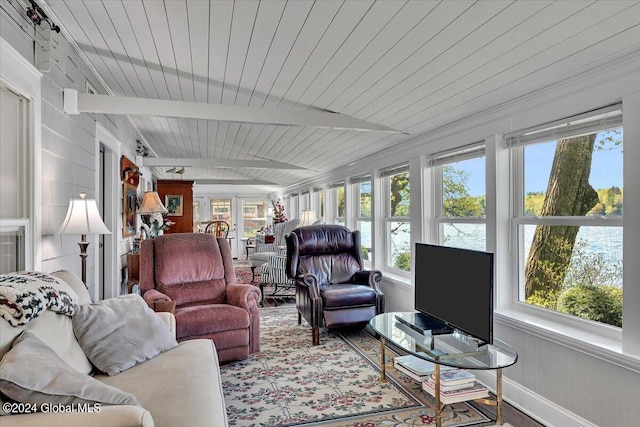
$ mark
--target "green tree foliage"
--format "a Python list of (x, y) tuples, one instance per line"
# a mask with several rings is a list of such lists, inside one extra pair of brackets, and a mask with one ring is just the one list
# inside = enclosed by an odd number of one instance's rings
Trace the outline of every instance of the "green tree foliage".
[(411, 263), (411, 256), (410, 252), (400, 252), (397, 256), (394, 262), (394, 267), (398, 268), (398, 269), (406, 271), (410, 271)]
[[(390, 179), (390, 212), (392, 217), (409, 217), (410, 199), (410, 187), (409, 172), (393, 175)], [(409, 271), (410, 269), (411, 254), (407, 251), (403, 251), (396, 254), (398, 248), (394, 247), (392, 249), (394, 256), (394, 266), (402, 270)], [(395, 237), (402, 233), (406, 233), (406, 222), (398, 222), (390, 229), (391, 239), (391, 243), (393, 246), (398, 239)]]
[(409, 173), (405, 172), (397, 175), (393, 175), (390, 180), (390, 186), (391, 216), (396, 217), (409, 217), (410, 193), (410, 188)]
[(360, 211), (359, 216), (369, 218), (371, 217), (371, 196), (370, 183), (366, 183), (367, 187), (364, 187), (365, 183), (360, 184)]
[(338, 217), (343, 218), (345, 217), (345, 190), (343, 186), (337, 188), (337, 192), (338, 212)]
[[(617, 216), (622, 215), (623, 203), (623, 190), (615, 186), (608, 189), (597, 189), (598, 199), (597, 203), (587, 214), (587, 216)], [(545, 192), (530, 192), (525, 195), (524, 205), (525, 215), (530, 216), (540, 216), (545, 196)]]
[(369, 252), (367, 248), (363, 245), (361, 245), (361, 251), (363, 259), (364, 260), (369, 260)]
[(622, 327), (622, 288), (615, 286), (578, 285), (565, 290), (559, 297), (557, 307), (559, 311), (576, 316), (595, 321), (619, 327)]
[(484, 208), (485, 202), (484, 197), (472, 197), (469, 192), (468, 185), (469, 176), (468, 172), (457, 169), (450, 165), (445, 165), (443, 168), (443, 215), (446, 217), (482, 217), (484, 214)]
[[(605, 323), (616, 326), (621, 326), (622, 316), (622, 289), (619, 285), (622, 281), (622, 268), (620, 264), (607, 261), (602, 254), (590, 252), (586, 241), (580, 240), (575, 245), (568, 270), (564, 278), (562, 289), (555, 289), (549, 292), (538, 291), (526, 299), (528, 303), (584, 318)], [(561, 280), (557, 266), (547, 263), (544, 270), (547, 274), (546, 279), (552, 281), (557, 281)], [(565, 251), (570, 248), (559, 245), (559, 250)]]

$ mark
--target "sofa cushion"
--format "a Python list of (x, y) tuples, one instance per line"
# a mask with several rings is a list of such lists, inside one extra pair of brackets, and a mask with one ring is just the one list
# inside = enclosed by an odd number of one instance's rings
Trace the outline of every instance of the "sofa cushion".
[(227, 427), (228, 423), (216, 349), (211, 340), (196, 339), (182, 342), (175, 348), (165, 352), (146, 362), (114, 376), (96, 375), (96, 379), (137, 396), (141, 405), (151, 413), (156, 427), (165, 427), (186, 426)]
[(60, 404), (64, 405), (100, 403), (106, 405), (139, 405), (135, 397), (114, 387), (101, 383), (90, 376), (78, 372), (57, 356), (57, 354), (30, 331), (25, 331), (17, 337), (10, 351), (5, 355), (0, 363), (0, 390), (3, 394), (16, 401), (38, 405), (46, 404)]
[(87, 356), (98, 369), (110, 375), (114, 375), (140, 363), (152, 358), (160, 353), (177, 346), (177, 342), (167, 326), (146, 304), (140, 296), (135, 294), (130, 294), (93, 303), (77, 306), (72, 320), (74, 331), (80, 345)]
[[(26, 325), (14, 327), (4, 320), (0, 318), (0, 359), (9, 350), (16, 337), (24, 330), (28, 330), (32, 332), (54, 351), (73, 368), (82, 373), (86, 374), (90, 373), (93, 367), (78, 344), (73, 332), (71, 317), (46, 310), (40, 316), (34, 319)], [(78, 297), (78, 304), (90, 303), (90, 298), (85, 286), (75, 273), (67, 270), (61, 270), (50, 274), (61, 279), (71, 287)]]

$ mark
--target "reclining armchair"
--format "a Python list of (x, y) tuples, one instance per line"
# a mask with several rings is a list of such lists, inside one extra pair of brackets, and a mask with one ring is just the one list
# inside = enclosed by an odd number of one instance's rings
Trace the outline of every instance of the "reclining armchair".
[(314, 225), (296, 228), (286, 236), (287, 250), (286, 274), (296, 282), (296, 301), (299, 325), (303, 316), (313, 329), (313, 345), (319, 345), (319, 328), (364, 327), (376, 315), (384, 312), (384, 295), (381, 291), (378, 283), (382, 276), (379, 270), (364, 270), (360, 242), (360, 232), (356, 230), (352, 231), (340, 225)]
[(256, 286), (237, 284), (230, 248), (226, 239), (203, 233), (180, 233), (164, 235), (142, 241), (139, 270), (140, 288), (148, 305), (156, 311), (174, 311), (176, 320), (176, 336), (179, 341), (198, 338), (213, 339), (221, 362), (244, 359), (251, 353), (259, 352), (259, 313), (257, 303), (260, 298), (260, 292)]

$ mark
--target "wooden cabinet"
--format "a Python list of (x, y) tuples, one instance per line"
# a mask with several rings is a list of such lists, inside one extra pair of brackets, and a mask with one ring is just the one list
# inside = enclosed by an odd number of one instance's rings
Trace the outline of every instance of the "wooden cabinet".
[[(179, 209), (180, 215), (170, 214), (166, 215), (169, 220), (176, 223), (168, 230), (165, 230), (164, 233), (189, 233), (193, 232), (193, 181), (187, 180), (157, 180), (157, 192), (163, 204), (168, 208), (167, 203), (167, 196), (176, 196), (181, 196), (181, 209)], [(176, 200), (176, 197), (173, 197), (172, 200)]]
[(128, 293), (131, 293), (133, 286), (139, 283), (139, 260), (140, 254), (136, 253), (128, 252), (127, 255), (127, 269), (128, 273), (127, 282)]

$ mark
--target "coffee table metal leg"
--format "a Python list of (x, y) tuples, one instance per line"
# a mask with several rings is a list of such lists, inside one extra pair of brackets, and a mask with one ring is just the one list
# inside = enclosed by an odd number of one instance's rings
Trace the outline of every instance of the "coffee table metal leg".
[(440, 399), (440, 365), (436, 363), (434, 366), (435, 390), (436, 422), (436, 427), (441, 427), (441, 419), (442, 411)]
[(503, 425), (502, 411), (503, 407), (502, 394), (502, 369), (497, 369), (496, 376), (497, 380), (496, 391), (496, 398), (497, 414), (496, 425)]
[(384, 337), (380, 337), (381, 353), (381, 376), (380, 381), (382, 382), (386, 382), (386, 366), (385, 345), (385, 339)]

